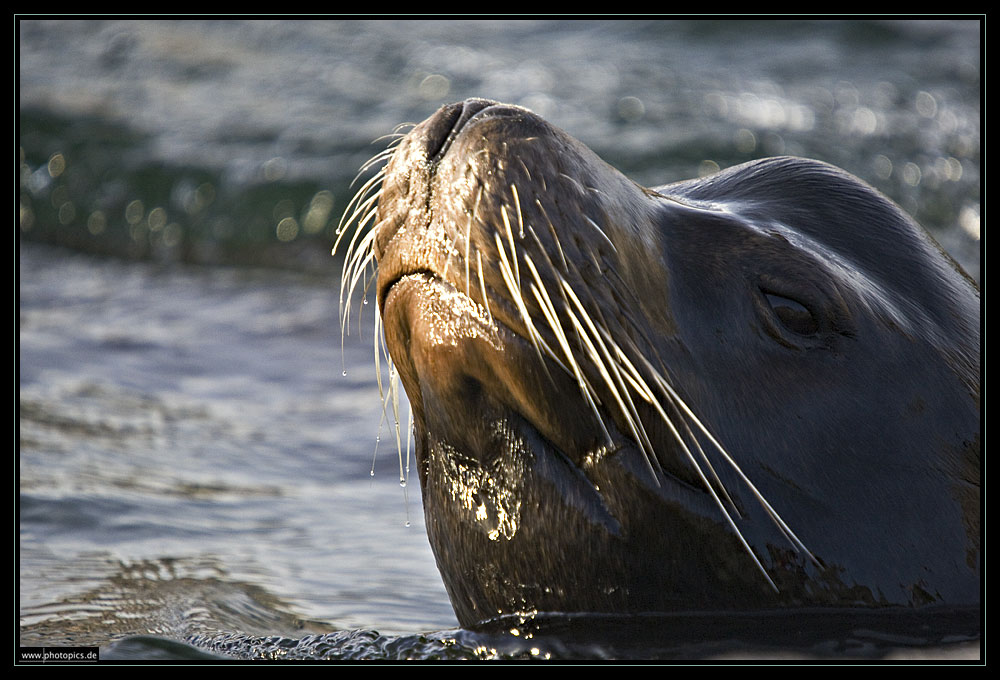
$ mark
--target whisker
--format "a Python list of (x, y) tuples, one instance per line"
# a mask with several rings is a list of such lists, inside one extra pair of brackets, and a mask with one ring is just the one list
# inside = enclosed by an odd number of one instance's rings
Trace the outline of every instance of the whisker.
[(755, 499), (760, 503), (772, 520), (795, 548), (808, 556), (817, 566), (821, 566), (819, 562), (758, 490), (732, 457), (690, 409), (669, 383), (660, 376), (652, 367), (645, 358), (639, 355), (647, 366), (663, 393), (670, 398), (696, 427), (712, 444), (750, 490)]
[[(364, 163), (350, 185), (353, 188), (357, 181), (366, 172), (378, 163), (386, 161), (391, 158), (395, 151), (393, 147), (397, 144), (399, 140), (395, 140), (389, 147), (380, 152)], [(385, 168), (384, 165), (378, 172), (384, 172)]]
[(369, 266), (374, 264), (374, 252), (371, 245), (378, 230), (372, 229), (361, 239), (353, 251), (350, 259), (345, 265), (344, 272), (341, 283), (340, 307), (342, 327), (342, 335), (346, 332), (350, 315), (350, 300), (360, 280)]
[(390, 382), (389, 391), (392, 398), (392, 408), (394, 420), (399, 467), (400, 484), (405, 483), (405, 476), (403, 466), (403, 454), (400, 429), (399, 412), (399, 395), (400, 389), (398, 372), (393, 364), (390, 364)]
[(514, 200), (516, 213), (517, 215), (519, 231), (519, 238), (524, 239), (524, 225), (519, 198), (516, 186), (512, 184), (510, 187)]
[(502, 204), (500, 207), (502, 219), (510, 245), (511, 253), (511, 260), (513, 264), (514, 279), (520, 288), (520, 279), (517, 254), (516, 251), (515, 243), (505, 205)]
[[(379, 345), (380, 338), (384, 338), (382, 331), (382, 327), (381, 314), (378, 313), (377, 305), (376, 303), (375, 324), (375, 329), (373, 335), (373, 352), (376, 376), (376, 380), (380, 397), (383, 395), (383, 389)], [(386, 357), (387, 361), (391, 363), (391, 360)]]
[[(535, 203), (540, 210), (545, 220), (557, 249), (563, 265), (563, 271), (569, 270), (566, 257), (556, 230), (544, 207), (540, 201), (536, 199)], [(535, 238), (539, 246), (541, 252), (545, 253), (545, 249), (542, 245), (536, 233)]]
[[(545, 285), (531, 257), (525, 256), (525, 261), (535, 281), (532, 285), (531, 290), (549, 327), (558, 338), (566, 336)], [(572, 369), (568, 368), (559, 356), (540, 335), (539, 341), (544, 350), (545, 354), (569, 375), (575, 375)], [(545, 361), (539, 356), (542, 368), (548, 375), (548, 368)]]
[[(478, 220), (478, 214), (483, 193), (483, 187), (479, 186), (475, 203), (466, 225), (465, 240), (465, 264), (466, 286), (466, 296), (469, 297), (469, 277), (471, 233), (471, 227), (474, 220)], [(480, 266), (480, 278), (482, 278), (482, 271)], [(486, 299), (484, 291), (484, 300)], [(477, 250), (477, 258), (479, 254)]]
[(522, 158), (518, 157), (517, 160), (524, 172), (530, 185), (531, 181), (532, 183), (532, 178), (530, 170), (524, 162)]
[(386, 409), (389, 396), (385, 395), (380, 400), (382, 403), (382, 410), (375, 443), (370, 471), (370, 476), (374, 477), (375, 473), (375, 467), (378, 450), (381, 440), (381, 434), (387, 415)]
[[(651, 461), (656, 460), (653, 447), (625, 385), (616, 361), (609, 350), (598, 329), (571, 286), (564, 277), (559, 276), (565, 298), (572, 303), (587, 327), (586, 332), (571, 309), (565, 310), (578, 329), (578, 334), (587, 345), (594, 364), (600, 373), (618, 405), (622, 416), (644, 454), (647, 464), (657, 479)], [(600, 347), (600, 355), (596, 348)], [(610, 335), (605, 328), (605, 334)]]
[(357, 208), (360, 204), (377, 200), (378, 193), (374, 189), (379, 186), (386, 174), (386, 168), (383, 166), (371, 177), (359, 189), (353, 196), (348, 203), (340, 220), (336, 231), (338, 238), (334, 245), (333, 252), (335, 253), (337, 249), (337, 245), (340, 241), (344, 227), (354, 221), (359, 213), (366, 208)]
[(477, 268), (479, 279), (482, 298), (491, 327), (496, 325), (493, 318), (489, 303), (489, 295), (488, 297), (483, 271), (483, 266), (481, 252), (477, 250), (476, 254), (477, 258)]
[[(532, 285), (531, 289), (556, 338), (562, 350), (570, 370), (569, 372), (576, 380), (582, 394), (596, 417), (609, 445), (613, 445), (613, 439), (605, 426), (594, 398), (595, 392), (589, 383), (570, 345), (567, 337), (544, 286)], [(537, 270), (530, 258), (526, 257), (525, 260), (532, 272), (537, 278)], [(548, 355), (555, 358), (555, 354), (550, 351)], [(536, 349), (539, 353), (537, 341), (533, 340), (536, 344)]]
[(541, 351), (538, 344), (539, 335), (530, 314), (525, 305), (519, 284), (512, 270), (499, 233), (494, 233), (495, 241), (500, 259), (500, 272), (522, 319), (525, 325), (527, 334), (537, 353), (541, 356)]
[(584, 186), (575, 178), (568, 175), (560, 172), (558, 176), (569, 181), (573, 185), (574, 185), (581, 195), (586, 195), (586, 190)]
[[(612, 346), (621, 365), (625, 370), (624, 376), (629, 382), (640, 397), (647, 403), (654, 404), (655, 398), (653, 393), (626, 354), (614, 340), (611, 334), (606, 328), (601, 328), (608, 343)], [(692, 441), (708, 467), (710, 472), (722, 494), (736, 512), (740, 514), (738, 509), (715, 470), (708, 457), (686, 423), (683, 423), (688, 439)], [(667, 397), (667, 401), (677, 410), (673, 399)], [(644, 355), (637, 351), (638, 356)]]
[(587, 215), (583, 215), (584, 220), (590, 225), (594, 228), (599, 235), (603, 237), (603, 238), (616, 254), (617, 253), (617, 249), (614, 244), (602, 228)]
[(759, 559), (750, 546), (707, 477), (680, 433), (676, 428), (672, 420), (655, 399), (652, 404), (657, 411), (686, 458), (720, 511), (726, 522), (734, 532), (736, 536), (761, 573), (775, 591), (779, 592), (777, 587), (767, 573)]

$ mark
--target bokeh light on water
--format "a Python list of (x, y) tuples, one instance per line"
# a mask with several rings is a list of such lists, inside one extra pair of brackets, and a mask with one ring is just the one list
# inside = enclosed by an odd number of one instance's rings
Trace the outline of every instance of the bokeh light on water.
[(384, 146), (371, 143), (403, 122), (417, 122), (445, 102), (478, 95), (529, 106), (589, 145), (600, 155), (647, 187), (683, 179), (762, 156), (792, 153), (832, 162), (863, 178), (897, 201), (978, 276), (980, 125), (979, 27), (976, 21), (594, 21), (228, 21), (36, 21), (20, 23), (20, 232), (24, 237), (94, 252), (157, 260), (326, 268), (337, 213), (347, 205), (358, 168)]

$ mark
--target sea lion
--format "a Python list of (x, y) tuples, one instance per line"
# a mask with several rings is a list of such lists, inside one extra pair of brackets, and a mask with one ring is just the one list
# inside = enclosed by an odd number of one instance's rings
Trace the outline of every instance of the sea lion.
[(636, 185), (573, 138), (524, 108), (475, 99), (443, 107), (387, 152), (388, 164), (358, 196), (345, 217), (362, 226), (352, 235), (344, 277), (345, 297), (363, 282), (368, 265), (377, 260), (376, 294), (385, 343), (412, 406), (418, 468), (429, 540), (459, 622), (468, 627), (509, 615), (539, 612), (614, 614), (771, 610), (780, 608), (978, 606), (980, 594), (980, 301), (977, 287), (919, 226), (891, 201), (849, 174), (821, 162), (785, 157), (753, 161), (705, 178), (649, 189)]

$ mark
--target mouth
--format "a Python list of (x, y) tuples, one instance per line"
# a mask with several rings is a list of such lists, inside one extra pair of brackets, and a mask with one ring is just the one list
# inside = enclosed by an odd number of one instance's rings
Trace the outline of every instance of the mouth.
[[(432, 117), (411, 130), (386, 167), (386, 179), (379, 196), (379, 225), (373, 247), (379, 266), (378, 301), (383, 302), (390, 288), (402, 277), (423, 272), (447, 280), (453, 254), (460, 260), (462, 253), (457, 245), (458, 225), (438, 225), (439, 214), (474, 210), (473, 206), (461, 206), (456, 199), (448, 205), (440, 205), (446, 200), (441, 189), (438, 184), (452, 185), (458, 177), (442, 180), (439, 175), (468, 173), (471, 166), (457, 168), (463, 161), (459, 152), (448, 155), (458, 140), (476, 125), (490, 119), (501, 125), (524, 118), (527, 112), (520, 108), (480, 99), (472, 99), (443, 107)], [(469, 288), (469, 256), (466, 250), (466, 288)], [(483, 180), (466, 176), (465, 183)]]
[[(458, 449), (474, 452), (496, 449), (496, 442), (483, 440), (493, 436), (469, 427), (468, 422), (516, 422), (515, 430), (531, 430), (530, 438), (538, 437), (582, 469), (621, 447), (624, 440), (614, 430), (608, 435), (606, 425), (599, 426), (583, 400), (552, 398), (580, 390), (571, 377), (553, 363), (542, 359), (534, 345), (498, 318), (496, 308), (491, 316), (481, 305), (434, 272), (424, 269), (412, 271), (401, 270), (386, 281), (381, 310), (386, 341), (414, 409), (415, 421), (423, 424), (423, 428), (447, 439)], [(494, 299), (494, 307), (502, 303)]]

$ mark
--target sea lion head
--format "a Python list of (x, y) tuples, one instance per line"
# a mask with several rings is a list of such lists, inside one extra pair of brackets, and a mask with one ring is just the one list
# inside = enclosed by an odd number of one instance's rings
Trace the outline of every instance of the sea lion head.
[(429, 539), (459, 620), (464, 626), (523, 612), (637, 613), (826, 606), (873, 607), (979, 603), (979, 294), (976, 288), (907, 215), (867, 185), (830, 165), (794, 158), (765, 159), (701, 179), (650, 190), (635, 184), (573, 138), (525, 109), (476, 99), (444, 107), (403, 137), (357, 210), (373, 222), (351, 244), (344, 286), (355, 286), (372, 256), (378, 263), (376, 294), (386, 346), (412, 406), (417, 459)]

